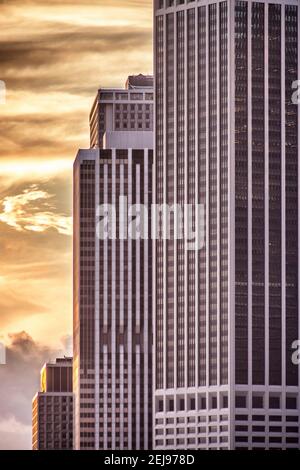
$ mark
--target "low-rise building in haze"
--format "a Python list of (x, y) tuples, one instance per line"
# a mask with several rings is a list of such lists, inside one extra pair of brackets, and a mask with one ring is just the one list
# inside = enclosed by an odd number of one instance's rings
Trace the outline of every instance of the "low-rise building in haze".
[(32, 450), (72, 450), (73, 446), (73, 409), (72, 358), (58, 358), (54, 363), (46, 363), (41, 370), (41, 378), (40, 391), (34, 396), (32, 404)]

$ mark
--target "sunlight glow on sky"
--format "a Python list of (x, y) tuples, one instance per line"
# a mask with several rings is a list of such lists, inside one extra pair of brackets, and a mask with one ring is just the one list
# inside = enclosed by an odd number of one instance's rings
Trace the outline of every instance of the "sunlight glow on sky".
[(0, 105), (1, 126), (0, 141), (0, 339), (7, 342), (12, 363), (18, 372), (18, 385), (8, 365), (0, 368), (0, 387), (1, 401), (12, 405), (0, 408), (0, 448), (30, 448), (31, 398), (36, 390), (38, 379), (37, 371), (45, 360), (49, 359), (69, 343), (72, 326), (72, 164), (78, 149), (89, 147), (88, 119), (90, 108), (99, 86), (123, 86), (128, 75), (138, 73), (152, 73), (152, 0), (115, 0), (111, 2), (100, 0), (6, 0), (0, 1), (0, 58), (2, 66), (0, 77), (6, 84), (7, 94), (6, 104)]

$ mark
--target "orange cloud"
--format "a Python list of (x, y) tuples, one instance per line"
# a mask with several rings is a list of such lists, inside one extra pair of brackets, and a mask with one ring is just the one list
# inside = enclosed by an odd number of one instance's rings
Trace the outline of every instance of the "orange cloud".
[[(61, 337), (72, 332), (72, 264), (71, 207), (72, 162), (79, 147), (87, 147), (89, 140), (88, 116), (98, 86), (123, 86), (128, 74), (152, 72), (152, 0), (50, 0), (0, 0), (0, 43), (1, 79), (6, 85), (6, 103), (0, 106), (1, 124), (0, 147), (0, 335), (5, 337), (13, 331), (26, 331), (39, 343), (56, 348)], [(25, 368), (21, 353), (16, 361), (19, 368), (13, 372), (7, 367), (8, 376), (0, 381), (0, 394), (6, 407), (11, 406), (11, 412), (6, 414), (4, 408), (0, 410), (0, 448), (30, 448), (31, 397), (37, 386), (38, 371), (45, 356), (41, 354)], [(27, 416), (22, 419), (13, 413), (17, 408)], [(23, 388), (30, 392), (23, 398)], [(51, 349), (46, 358), (56, 353)]]
[[(72, 218), (55, 212), (55, 207), (48, 202), (54, 196), (43, 190), (39, 190), (36, 185), (32, 185), (21, 193), (13, 196), (7, 196), (2, 201), (3, 210), (0, 214), (0, 221), (14, 228), (18, 231), (26, 231), (43, 232), (51, 228), (57, 230), (59, 234), (68, 235), (72, 235)], [(41, 204), (46, 208), (51, 209), (42, 211), (40, 210)], [(39, 202), (39, 206), (38, 207), (32, 203)]]

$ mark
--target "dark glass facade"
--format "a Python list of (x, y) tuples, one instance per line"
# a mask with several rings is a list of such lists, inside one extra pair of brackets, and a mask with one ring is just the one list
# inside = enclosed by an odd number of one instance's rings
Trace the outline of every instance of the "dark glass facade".
[[(156, 242), (156, 386), (157, 390), (209, 385), (228, 384), (228, 162), (228, 4), (224, 1), (218, 7), (215, 3), (206, 7), (182, 9), (157, 16), (155, 20), (156, 114), (156, 204), (177, 204), (184, 209), (184, 204), (194, 205), (190, 223), (192, 231), (196, 229), (195, 204), (202, 204), (208, 222), (207, 245), (199, 251), (187, 250), (183, 239)], [(171, 235), (174, 228), (171, 223)], [(173, 3), (166, 6), (177, 6)]]
[(248, 3), (244, 1), (237, 1), (235, 8), (235, 297), (235, 369), (236, 383), (241, 384), (248, 384)]
[[(195, 131), (196, 121), (196, 48), (196, 27), (195, 20), (196, 14), (194, 8), (187, 11), (187, 45), (188, 53), (187, 60), (188, 64), (187, 77), (187, 113), (188, 117), (187, 128), (187, 143), (188, 155), (187, 176), (188, 182), (187, 203), (194, 207), (196, 199), (196, 147), (196, 135)], [(186, 327), (187, 331), (187, 361), (188, 365), (187, 372), (188, 373), (187, 382), (188, 387), (194, 387), (196, 384), (196, 297), (195, 293), (196, 269), (196, 252), (190, 249), (187, 254), (188, 279), (189, 279), (187, 292), (188, 304), (188, 318)], [(193, 211), (191, 215), (191, 229), (195, 232), (195, 212)]]
[[(175, 54), (174, 41), (175, 35), (174, 14), (167, 15), (166, 33), (167, 53), (166, 76), (167, 95), (166, 118), (166, 160), (165, 164), (166, 172), (166, 176), (168, 183), (166, 190), (166, 201), (171, 207), (174, 202), (174, 159), (175, 155), (174, 144), (174, 131), (175, 103), (174, 90)], [(174, 321), (174, 277), (175, 266), (174, 268), (175, 254), (174, 250), (175, 244), (174, 239), (166, 240), (165, 251), (166, 249), (166, 262), (169, 268), (168, 270), (167, 283), (165, 292), (166, 314), (166, 358), (166, 383), (168, 388), (173, 388), (175, 384), (174, 381), (175, 376), (174, 367), (175, 362), (174, 353), (175, 336)], [(170, 232), (174, 231), (174, 221), (171, 220)]]
[(253, 3), (251, 18), (251, 23), (252, 71), (252, 134), (251, 138), (252, 142), (252, 255), (252, 381), (254, 385), (264, 384), (265, 378), (265, 268), (265, 79), (265, 23), (264, 4), (260, 3)]
[(220, 367), (220, 383), (224, 385), (228, 384), (228, 364), (229, 342), (228, 334), (229, 332), (228, 293), (228, 213), (229, 215), (228, 206), (228, 132), (228, 3), (223, 1), (220, 5), (220, 101), (220, 197), (220, 258)]
[(72, 393), (54, 393), (48, 392), (46, 393), (38, 393), (34, 398), (32, 404), (32, 450), (37, 451), (68, 451), (73, 450), (73, 397)]
[[(74, 319), (75, 329), (76, 335), (78, 327), (80, 336), (79, 352), (81, 359), (81, 374), (82, 378), (87, 378), (89, 370), (94, 370), (95, 364), (95, 350), (94, 346), (95, 326), (95, 247), (95, 238), (96, 234), (95, 230), (95, 162), (91, 161), (85, 161), (80, 168), (79, 185), (79, 210), (80, 224), (78, 227), (78, 232), (75, 237), (76, 245), (75, 256), (78, 256), (78, 265), (80, 274), (80, 284), (76, 284), (74, 288), (79, 291), (79, 297), (80, 299), (78, 317)], [(76, 305), (75, 312), (78, 309)], [(84, 322), (80, 320), (84, 318)], [(79, 239), (77, 243), (77, 236)]]
[(298, 158), (299, 141), (298, 126), (298, 107), (293, 104), (290, 97), (292, 84), (295, 80), (299, 80), (298, 72), (299, 68), (298, 59), (298, 49), (300, 46), (297, 38), (299, 21), (298, 22), (299, 7), (287, 5), (282, 13), (285, 18), (285, 132), (285, 145), (286, 161), (285, 166), (286, 178), (285, 182), (286, 186), (285, 200), (286, 208), (286, 226), (285, 230), (286, 240), (286, 288), (285, 292), (286, 300), (286, 385), (299, 385), (298, 380), (298, 367), (293, 364), (291, 360), (291, 345), (297, 336), (299, 329), (298, 264), (299, 260), (298, 255), (299, 251), (298, 234), (298, 227), (299, 223), (298, 216), (299, 195), (298, 168), (299, 163)]
[[(198, 159), (199, 165), (198, 169), (199, 173), (199, 178), (198, 193), (199, 203), (205, 207), (205, 220), (207, 213), (206, 195), (208, 184), (206, 174), (207, 164), (206, 159), (207, 137), (207, 124), (206, 119), (207, 115), (206, 102), (207, 99), (206, 94), (207, 84), (206, 75), (208, 60), (206, 56), (207, 35), (206, 12), (206, 7), (200, 7), (198, 11), (198, 29), (199, 33), (198, 42), (198, 106), (199, 110), (198, 133), (198, 149), (199, 155)], [(198, 380), (199, 386), (206, 386), (206, 381), (207, 356), (206, 345), (206, 330), (207, 326), (206, 311), (206, 298), (207, 300), (206, 289), (207, 282), (206, 275), (206, 230), (205, 235), (204, 247), (198, 254), (199, 275), (198, 298), (199, 332), (199, 361)]]
[(72, 358), (59, 358), (54, 362), (45, 364), (41, 371), (40, 390), (35, 396), (32, 402), (32, 450), (73, 450), (73, 404), (74, 404), (72, 375)]
[[(177, 93), (177, 114), (176, 118), (177, 134), (177, 164), (175, 167), (177, 171), (177, 203), (184, 204), (185, 198), (185, 177), (186, 173), (185, 160), (185, 144), (186, 140), (185, 129), (186, 120), (185, 119), (185, 54), (186, 50), (185, 45), (186, 38), (185, 23), (185, 11), (177, 12)], [(185, 281), (185, 265), (184, 242), (183, 240), (176, 241), (177, 249), (177, 387), (184, 387), (185, 383), (185, 374), (186, 370), (185, 355)]]
[(217, 5), (213, 4), (209, 6), (209, 198), (208, 202), (209, 210), (209, 306), (209, 385), (217, 385), (217, 337), (218, 333), (217, 329), (218, 301), (218, 208), (218, 154), (218, 125), (217, 121), (219, 112), (217, 100), (218, 95), (217, 56)]
[[(299, 429), (292, 438), (287, 423), (298, 419), (296, 410), (299, 405), (296, 391), (285, 387), (298, 386), (298, 368), (292, 362), (292, 343), (299, 337), (299, 219), (299, 161), (298, 108), (292, 103), (293, 83), (298, 78), (298, 6), (294, 0), (276, 2), (235, 0), (231, 2), (177, 1), (162, 0), (155, 2), (156, 110), (156, 202), (190, 203), (196, 200), (205, 207), (205, 246), (198, 253), (186, 252), (183, 241), (176, 241), (174, 251), (170, 244), (156, 243), (156, 353), (157, 379), (155, 391), (155, 446), (165, 449), (173, 445), (179, 448), (222, 448), (222, 436), (207, 438), (200, 433), (208, 432), (204, 412), (220, 409), (230, 399), (234, 409), (234, 416), (229, 410), (232, 437), (230, 446), (238, 448), (287, 448), (299, 445)], [(166, 429), (172, 418), (187, 434), (171, 440)], [(192, 415), (202, 423), (195, 441), (187, 432)], [(218, 397), (214, 396), (215, 387), (222, 385)], [(234, 394), (226, 390), (226, 385), (233, 385)], [(174, 321), (170, 317), (169, 305), (173, 308)], [(171, 358), (173, 348), (175, 363)], [(274, 427), (276, 420), (282, 424)]]
[[(161, 16), (156, 18), (156, 29), (157, 33), (156, 46), (156, 101), (157, 105), (156, 118), (156, 124), (157, 128), (156, 135), (156, 159), (155, 174), (156, 200), (158, 204), (162, 204), (164, 200), (164, 121), (165, 117), (164, 108), (164, 18)], [(164, 246), (163, 241), (158, 240), (156, 244), (156, 257), (155, 261), (156, 271), (156, 276), (161, 282), (156, 284), (156, 316), (155, 320), (156, 324), (156, 339), (155, 343), (156, 363), (155, 374), (156, 388), (161, 389), (164, 387), (164, 299), (164, 284), (163, 279), (164, 257)]]
[(281, 231), (281, 215), (282, 211), (281, 190), (281, 162), (282, 158), (281, 149), (281, 36), (281, 5), (270, 5), (268, 19), (269, 63), (269, 177), (269, 288), (269, 381), (270, 385), (280, 385), (282, 382), (282, 308), (281, 285), (282, 280), (281, 259), (282, 248)]

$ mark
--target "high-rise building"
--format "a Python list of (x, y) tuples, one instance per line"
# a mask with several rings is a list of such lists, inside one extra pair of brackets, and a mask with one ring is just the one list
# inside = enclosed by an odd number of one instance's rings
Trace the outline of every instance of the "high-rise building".
[[(139, 141), (140, 148), (97, 148), (79, 151), (74, 166), (74, 344), (75, 448), (84, 450), (113, 449), (151, 449), (152, 444), (152, 241), (143, 239), (135, 240), (130, 237), (126, 225), (127, 213), (133, 205), (142, 204), (148, 206), (152, 204), (153, 134), (151, 140)], [(110, 236), (106, 238), (99, 236), (98, 226), (102, 219), (100, 208), (107, 204), (116, 209), (116, 232), (114, 237), (109, 224)], [(136, 138), (127, 131), (129, 140), (134, 144)], [(120, 198), (127, 201), (120, 207)], [(137, 107), (133, 114), (139, 113)]]
[(72, 365), (72, 358), (59, 358), (54, 362), (45, 364), (41, 371), (40, 391), (34, 396), (32, 404), (32, 450), (71, 450), (73, 447), (73, 394)]
[(128, 149), (153, 148), (153, 76), (138, 75), (128, 77), (125, 88), (100, 88), (95, 99), (90, 115), (90, 147), (103, 149), (116, 148)]
[(155, 30), (156, 130), (155, 159), (156, 203), (203, 204), (205, 208), (205, 248), (198, 251), (187, 251), (183, 240), (157, 241), (155, 252), (155, 287), (154, 444), (157, 449), (171, 448), (214, 449), (299, 448), (299, 429), (300, 406), (299, 367), (292, 362), (292, 343), (299, 338), (299, 162), (300, 108), (292, 99), (296, 80), (300, 79), (300, 60), (299, 5), (297, 0), (256, 1), (176, 0), (155, 0)]

